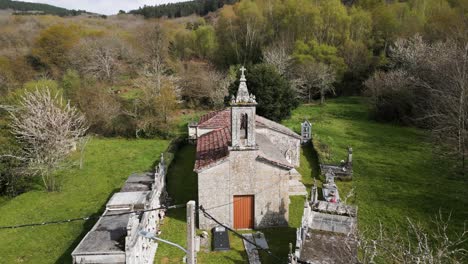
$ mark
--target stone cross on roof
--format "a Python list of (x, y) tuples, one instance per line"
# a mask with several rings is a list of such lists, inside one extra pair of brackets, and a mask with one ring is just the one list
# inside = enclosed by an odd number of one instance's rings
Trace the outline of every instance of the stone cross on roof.
[(256, 104), (255, 98), (256, 97), (250, 94), (249, 94), (246, 82), (247, 81), (245, 75), (246, 68), (243, 65), (240, 69), (241, 73), (240, 81), (236, 97), (234, 98), (233, 96), (231, 103), (232, 104)]
[(245, 76), (244, 71), (245, 73), (246, 69), (243, 65), (240, 69), (241, 73), (241, 80), (246, 79)]

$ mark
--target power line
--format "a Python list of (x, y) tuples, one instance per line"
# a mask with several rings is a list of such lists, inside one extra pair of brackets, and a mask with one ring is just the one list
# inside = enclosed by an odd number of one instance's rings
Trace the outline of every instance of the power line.
[(187, 206), (184, 204), (178, 204), (180, 205), (175, 205), (164, 207), (153, 208), (142, 210), (131, 211), (127, 212), (112, 214), (96, 216), (91, 216), (74, 218), (61, 220), (52, 221), (48, 221), (39, 223), (33, 223), (16, 225), (8, 226), (0, 226), (0, 230), (5, 229), (14, 229), (21, 228), (38, 226), (42, 226), (56, 224), (68, 223), (72, 222), (81, 221), (86, 221), (92, 219), (98, 219), (102, 217), (109, 217), (118, 216), (136, 213), (136, 214), (165, 209), (170, 209), (181, 208)]
[(227, 226), (222, 223), (215, 218), (207, 212), (206, 213), (206, 208), (205, 210), (201, 204), (199, 207), (199, 209), (204, 215), (206, 217), (212, 220), (218, 224), (219, 225), (225, 228), (230, 231), (243, 240), (255, 246), (256, 248), (261, 250), (265, 252), (269, 255), (277, 260), (281, 263), (283, 263), (283, 260), (279, 257), (274, 254), (268, 249), (263, 248), (254, 242), (246, 238), (241, 234)]

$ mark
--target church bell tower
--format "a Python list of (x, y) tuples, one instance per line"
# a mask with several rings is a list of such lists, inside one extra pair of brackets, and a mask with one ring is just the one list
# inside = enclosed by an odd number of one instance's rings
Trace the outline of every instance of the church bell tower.
[(231, 126), (232, 150), (239, 150), (254, 149), (257, 148), (255, 138), (255, 130), (256, 104), (255, 96), (249, 93), (247, 88), (246, 79), (244, 72), (246, 71), (245, 67), (240, 68), (241, 74), (240, 82), (236, 97), (232, 96), (231, 103)]

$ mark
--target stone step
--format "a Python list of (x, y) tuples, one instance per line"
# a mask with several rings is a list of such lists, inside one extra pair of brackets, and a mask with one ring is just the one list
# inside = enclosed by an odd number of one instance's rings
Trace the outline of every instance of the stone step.
[(296, 179), (293, 179), (289, 180), (289, 194), (290, 196), (295, 195), (305, 195), (307, 194), (307, 190), (303, 183)]
[[(245, 249), (245, 250), (248, 256), (249, 264), (261, 264), (261, 263), (258, 251), (253, 244), (249, 243), (244, 240), (243, 241)], [(255, 244), (255, 241), (252, 234), (244, 234), (243, 236), (250, 241), (254, 242)]]

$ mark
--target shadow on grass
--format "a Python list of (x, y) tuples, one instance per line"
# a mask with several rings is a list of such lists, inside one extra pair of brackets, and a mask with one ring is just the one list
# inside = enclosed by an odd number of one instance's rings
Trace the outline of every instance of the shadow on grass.
[(290, 227), (277, 227), (273, 228), (268, 228), (259, 230), (264, 233), (269, 247), (272, 253), (272, 255), (267, 254), (265, 251), (260, 251), (260, 256), (263, 263), (287, 263), (288, 259), (289, 247), (289, 243), (292, 243), (293, 247), (295, 246), (296, 236), (296, 228)]
[(320, 172), (320, 168), (319, 164), (318, 155), (312, 143), (313, 142), (309, 142), (302, 146), (302, 153), (306, 160), (307, 164), (301, 164), (301, 168), (303, 166), (310, 168), (310, 172), (302, 171), (300, 171), (304, 174), (309, 174), (307, 175), (302, 175), (302, 181), (309, 191), (310, 190), (314, 183), (314, 178), (318, 180), (321, 180)]
[[(246, 261), (244, 260), (239, 260), (229, 256), (224, 256), (224, 258), (223, 259), (227, 262), (222, 262), (225, 263), (242, 264), (246, 263)], [(246, 259), (248, 258), (245, 252), (246, 251), (243, 251), (231, 249), (230, 251), (238, 252), (237, 253), (237, 254), (245, 256), (245, 260)]]
[[(105, 203), (100, 209), (98, 213), (95, 213), (91, 215), (92, 219), (90, 219), (84, 222), (83, 226), (83, 230), (81, 234), (77, 237), (66, 251), (59, 257), (55, 263), (55, 264), (72, 263), (72, 258), (71, 254), (73, 251), (78, 245), (84, 237), (92, 228), (98, 220), (93, 217), (99, 217), (105, 211), (106, 205)], [(120, 189), (116, 187), (110, 194), (106, 200), (106, 203), (115, 193), (120, 191)]]
[[(197, 200), (197, 176), (193, 171), (195, 159), (195, 146), (187, 144), (182, 144), (175, 153), (174, 157), (169, 166), (166, 178), (166, 189), (171, 200), (171, 204), (185, 204), (190, 200)], [(166, 216), (160, 227), (161, 232), (161, 237), (175, 243), (185, 247), (186, 241), (186, 208), (180, 208), (178, 209), (172, 209), (167, 211)], [(177, 248), (163, 244), (161, 244), (156, 254), (156, 263), (174, 263), (183, 257), (184, 254)]]

